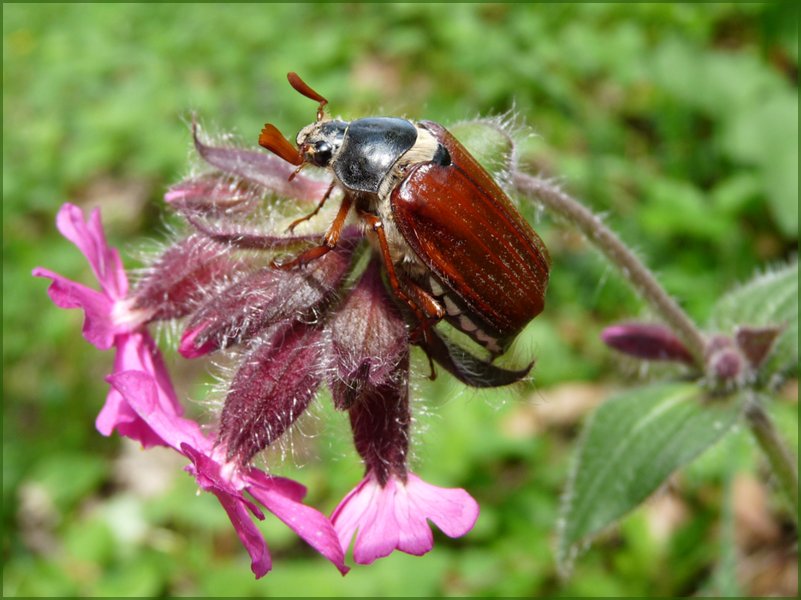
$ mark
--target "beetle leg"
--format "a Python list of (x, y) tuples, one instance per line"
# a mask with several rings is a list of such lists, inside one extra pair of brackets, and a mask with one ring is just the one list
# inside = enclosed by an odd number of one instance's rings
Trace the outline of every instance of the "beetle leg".
[(405, 290), (412, 300), (422, 311), (426, 318), (426, 322), (432, 325), (435, 324), (444, 318), (446, 312), (442, 305), (432, 296), (415, 282), (409, 279), (404, 277), (403, 282)]
[[(418, 326), (411, 332), (410, 337), (413, 344), (427, 346), (432, 335), (430, 328), (445, 317), (446, 311), (430, 294), (411, 279), (403, 276), (402, 281), (404, 290), (415, 307), (422, 313), (423, 317), (418, 316)], [(437, 378), (432, 356), (426, 352), (429, 363), (430, 371), (429, 379), (433, 381)]]
[(323, 256), (336, 247), (349, 212), (353, 202), (353, 196), (346, 193), (343, 198), (334, 221), (326, 233), (322, 245), (308, 249), (293, 259), (287, 262), (278, 263), (274, 259), (271, 264), (275, 268), (286, 270), (307, 264)]
[[(425, 343), (428, 339), (430, 327), (442, 319), (445, 315), (445, 310), (431, 295), (413, 281), (405, 277), (403, 279), (403, 286), (395, 269), (382, 221), (376, 215), (359, 210), (360, 217), (364, 219), (377, 235), (382, 256), (390, 285), (394, 293), (410, 307), (420, 325), (410, 333), (410, 340), (416, 344), (421, 341)], [(431, 370), (430, 380), (436, 379), (436, 373), (431, 356), (427, 354)]]
[(312, 218), (317, 215), (331, 195), (335, 186), (335, 182), (332, 182), (315, 209), (310, 213), (305, 216), (295, 220), (288, 226), (287, 231), (291, 233), (297, 225)]

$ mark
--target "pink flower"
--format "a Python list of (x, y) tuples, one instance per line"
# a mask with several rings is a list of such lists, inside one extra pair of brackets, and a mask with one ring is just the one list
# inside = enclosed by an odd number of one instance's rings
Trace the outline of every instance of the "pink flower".
[[(57, 226), (60, 232), (84, 254), (100, 285), (100, 292), (40, 267), (33, 270), (34, 276), (52, 279), (48, 292), (55, 305), (64, 308), (82, 308), (85, 313), (83, 332), (85, 338), (102, 351), (114, 347), (116, 351), (113, 373), (129, 370), (138, 370), (151, 374), (168, 392), (163, 397), (163, 410), (178, 417), (183, 411), (174, 394), (167, 371), (155, 343), (143, 326), (150, 316), (146, 311), (135, 309), (128, 295), (128, 280), (117, 251), (107, 244), (98, 209), (93, 211), (88, 221), (84, 221), (82, 210), (71, 204), (64, 204), (58, 213)], [(107, 437), (116, 428), (120, 434), (139, 441), (144, 447), (165, 444), (147, 423), (141, 420), (115, 389), (111, 389), (96, 422), (97, 429)]]
[(33, 270), (34, 276), (50, 278), (53, 282), (48, 291), (53, 303), (62, 308), (81, 308), (86, 312), (83, 332), (85, 339), (100, 349), (105, 350), (113, 346), (116, 335), (125, 335), (136, 329), (143, 320), (143, 316), (132, 311), (126, 299), (128, 291), (128, 280), (117, 251), (107, 245), (98, 209), (93, 211), (88, 221), (84, 222), (82, 211), (76, 205), (64, 204), (58, 214), (56, 222), (58, 230), (84, 254), (102, 289), (97, 291), (40, 267)]
[(406, 482), (393, 474), (383, 486), (371, 470), (360, 484), (346, 496), (333, 513), (332, 520), (343, 549), (347, 549), (355, 536), (354, 561), (360, 564), (369, 564), (378, 558), (386, 557), (396, 549), (419, 557), (433, 548), (433, 535), (427, 520), (431, 521), (448, 536), (453, 538), (463, 536), (472, 529), (478, 517), (479, 505), (465, 490), (440, 488), (427, 483), (412, 473), (407, 473)]
[(427, 520), (431, 521), (450, 537), (460, 537), (470, 531), (477, 520), (480, 507), (465, 490), (440, 488), (427, 483), (408, 471), (409, 426), (411, 422), (408, 387), (409, 355), (406, 330), (402, 318), (383, 287), (377, 265), (372, 263), (338, 311), (330, 326), (333, 351), (330, 373), (332, 393), (337, 406), (348, 410), (356, 448), (367, 468), (367, 475), (357, 487), (346, 496), (333, 513), (332, 521), (345, 552), (355, 536), (354, 559), (359, 564), (368, 564), (397, 550), (419, 556), (433, 548), (433, 535)]
[(240, 539), (251, 557), (251, 569), (258, 579), (270, 571), (272, 565), (268, 547), (261, 533), (253, 522), (252, 517), (263, 520), (264, 515), (258, 506), (243, 494), (248, 493), (345, 574), (349, 570), (344, 564), (344, 554), (332, 525), (326, 517), (314, 509), (301, 503), (306, 491), (302, 485), (284, 478), (272, 477), (253, 467), (240, 467), (234, 462), (226, 461), (222, 451), (211, 438), (204, 436), (197, 422), (173, 415), (164, 410), (165, 397), (172, 393), (163, 389), (151, 375), (138, 371), (126, 371), (110, 375), (108, 380), (143, 421), (147, 422), (160, 438), (191, 461), (186, 470), (194, 475), (200, 487), (216, 496), (228, 515)]

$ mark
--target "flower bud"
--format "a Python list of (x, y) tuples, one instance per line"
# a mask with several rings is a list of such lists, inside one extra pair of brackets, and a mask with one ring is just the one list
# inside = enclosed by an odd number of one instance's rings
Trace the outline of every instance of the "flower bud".
[(349, 269), (353, 246), (343, 245), (310, 264), (307, 268), (288, 271), (271, 268), (263, 268), (248, 275), (206, 301), (193, 315), (182, 337), (179, 350), (182, 355), (188, 358), (194, 357), (235, 344), (243, 343), (271, 325), (293, 319), (314, 321), (316, 311), (335, 297), (335, 292)]
[[(360, 400), (362, 395), (385, 386), (406, 386), (409, 353), (406, 327), (402, 317), (387, 293), (380, 275), (380, 261), (373, 259), (344, 303), (338, 308), (329, 326), (331, 340), (330, 371), (329, 381), (335, 404), (340, 409), (347, 409)], [(401, 364), (406, 364), (406, 369), (398, 369)]]
[(657, 360), (682, 362), (688, 364), (693, 364), (694, 360), (692, 355), (682, 342), (669, 328), (658, 324), (636, 323), (626, 323), (608, 327), (604, 329), (601, 335), (602, 340), (610, 347), (622, 353), (644, 360)]
[(720, 382), (740, 384), (746, 368), (746, 360), (730, 336), (716, 335), (709, 339), (706, 350), (706, 357), (707, 373), (714, 379)]
[(407, 353), (402, 361), (395, 368), (389, 383), (379, 386), (365, 385), (361, 391), (358, 401), (353, 403), (349, 410), (355, 448), (363, 460), (368, 471), (372, 471), (380, 484), (384, 486), (392, 475), (403, 481), (406, 481), (409, 443), (409, 429), (411, 421), (409, 406), (408, 379), (409, 358)]
[(230, 386), (223, 408), (218, 441), (224, 448), (228, 459), (244, 465), (255, 455), (281, 436), (306, 409), (316, 393), (322, 378), (319, 362), (321, 354), (320, 331), (297, 322), (277, 331), (265, 342), (246, 355)]
[(228, 253), (226, 248), (207, 239), (200, 235), (193, 234), (167, 249), (148, 270), (132, 294), (134, 308), (151, 312), (153, 320), (165, 320), (179, 318), (189, 314), (212, 286), (217, 282), (236, 273), (243, 265), (242, 261), (234, 258)]
[(252, 207), (257, 196), (242, 182), (225, 175), (211, 174), (182, 181), (170, 187), (164, 197), (165, 201), (173, 208), (179, 211), (215, 216), (235, 212), (246, 211)]

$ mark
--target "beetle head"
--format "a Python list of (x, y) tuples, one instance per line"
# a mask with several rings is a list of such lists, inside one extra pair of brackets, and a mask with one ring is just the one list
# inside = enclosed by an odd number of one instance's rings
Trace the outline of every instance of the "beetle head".
[(259, 140), (259, 144), (290, 163), (299, 167), (290, 179), (306, 164), (312, 164), (319, 167), (328, 167), (342, 144), (347, 123), (324, 119), (324, 108), (328, 101), (304, 82), (295, 72), (289, 72), (288, 77), (289, 84), (297, 91), (306, 97), (318, 102), (317, 117), (316, 122), (302, 129), (297, 137), (298, 149), (294, 148), (275, 126), (267, 124), (262, 131)]
[(332, 120), (328, 120), (314, 123), (303, 128), (297, 136), (297, 142), (303, 161), (319, 167), (328, 167), (342, 145), (347, 127), (347, 122)]

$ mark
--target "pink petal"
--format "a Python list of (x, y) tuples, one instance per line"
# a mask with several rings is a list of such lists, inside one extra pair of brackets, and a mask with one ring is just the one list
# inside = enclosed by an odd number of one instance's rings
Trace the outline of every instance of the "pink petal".
[(427, 522), (425, 515), (413, 501), (409, 488), (398, 483), (395, 501), (395, 518), (400, 525), (398, 535), (399, 539), (397, 549), (415, 556), (420, 556), (430, 551), (433, 547), (434, 541), (431, 529)]
[(231, 480), (222, 477), (219, 464), (205, 454), (211, 452), (213, 445), (202, 433), (197, 423), (163, 411), (166, 402), (153, 377), (143, 372), (127, 371), (112, 375), (108, 379), (124, 398), (128, 405), (170, 445), (193, 461), (195, 475), (202, 488), (215, 494), (228, 515), (240, 539), (251, 557), (251, 569), (258, 579), (271, 569), (271, 560), (267, 546), (261, 533), (251, 520), (250, 512), (254, 514), (262, 520), (264, 515), (253, 503), (246, 500)]
[(114, 249), (108, 246), (100, 218), (99, 210), (95, 209), (87, 222), (84, 222), (82, 210), (74, 205), (68, 203), (63, 205), (57, 216), (57, 226), (62, 235), (78, 247), (87, 259), (103, 289), (113, 299), (123, 298), (127, 295), (128, 283), (118, 252)]
[(138, 371), (124, 371), (110, 375), (107, 379), (123, 397), (125, 401), (154, 432), (169, 445), (181, 452), (181, 444), (185, 443), (204, 452), (209, 452), (214, 443), (204, 436), (197, 423), (179, 416), (174, 410), (170, 396), (156, 384), (156, 380), (149, 374)]
[(360, 564), (371, 564), (375, 559), (387, 556), (396, 549), (414, 555), (423, 555), (433, 548), (433, 535), (427, 521), (431, 519), (448, 537), (459, 537), (471, 530), (478, 518), (479, 508), (474, 499), (462, 489), (449, 489), (436, 487), (425, 482), (409, 472), (407, 482), (403, 483), (395, 477), (391, 477), (383, 489), (371, 472), (339, 505), (332, 516), (332, 521), (337, 532), (343, 549), (347, 550), (355, 533), (354, 560)]
[(378, 558), (386, 557), (399, 547), (401, 525), (395, 517), (395, 496), (397, 492), (394, 479), (391, 479), (384, 488), (379, 490), (375, 497), (375, 501), (362, 516), (354, 547), (354, 561), (360, 564), (370, 564)]
[(235, 498), (253, 514), (258, 520), (264, 520), (264, 515), (257, 505), (244, 497), (242, 490), (245, 486), (245, 483), (236, 471), (227, 471), (223, 473), (223, 466), (218, 461), (203, 453), (186, 443), (181, 443), (180, 450), (183, 454), (192, 460), (193, 466), (188, 469), (195, 477), (201, 488), (219, 495), (224, 494)]
[(362, 516), (375, 506), (374, 498), (380, 493), (380, 488), (373, 477), (365, 477), (354, 489), (349, 492), (332, 513), (331, 520), (337, 532), (342, 548), (346, 553), (362, 520)]
[(479, 505), (465, 490), (457, 488), (441, 488), (427, 483), (412, 473), (409, 473), (406, 488), (411, 506), (413, 511), (424, 516), (432, 521), (443, 533), (453, 538), (462, 536), (469, 532), (475, 524), (479, 515)]
[[(162, 410), (168, 414), (178, 417), (183, 414), (183, 409), (177, 399), (160, 353), (154, 341), (145, 331), (117, 336), (115, 343), (117, 351), (112, 375), (126, 371), (139, 371), (152, 376), (160, 391), (158, 395)], [(113, 385), (96, 420), (96, 427), (101, 434), (109, 436), (116, 429), (119, 434), (138, 441), (146, 448), (155, 445), (170, 445), (150, 427), (129, 404), (120, 392)]]
[(33, 276), (48, 278), (52, 280), (48, 293), (52, 301), (62, 309), (80, 308), (84, 310), (85, 316), (83, 327), (83, 334), (86, 340), (96, 347), (102, 350), (109, 349), (112, 345), (114, 336), (116, 332), (111, 317), (113, 303), (106, 295), (63, 277), (44, 268), (37, 268), (33, 270)]
[(284, 523), (318, 552), (334, 564), (343, 575), (347, 573), (349, 569), (344, 565), (344, 553), (336, 533), (330, 521), (321, 513), (316, 510), (282, 494), (280, 489), (273, 488), (271, 480), (259, 477), (251, 479), (251, 485), (247, 488), (248, 492)]
[(167, 446), (168, 444), (149, 427), (130, 406), (124, 398), (116, 389), (112, 388), (109, 392), (103, 407), (97, 417), (95, 424), (97, 429), (102, 435), (109, 436), (116, 430), (121, 435), (140, 442), (143, 448), (149, 448), (155, 446)]
[(395, 479), (390, 479), (385, 487), (380, 486), (373, 475), (369, 474), (358, 486), (347, 495), (335, 510), (332, 516), (332, 522), (337, 532), (342, 548), (346, 551), (355, 535), (354, 560), (360, 564), (370, 564), (375, 560), (389, 555), (396, 549), (399, 541), (399, 525), (394, 515)]
[(293, 480), (282, 477), (268, 475), (259, 469), (251, 468), (245, 474), (245, 478), (249, 483), (249, 485), (270, 489), (296, 502), (300, 502), (305, 498), (307, 491), (305, 486)]
[(260, 578), (270, 571), (272, 565), (269, 550), (262, 534), (253, 522), (244, 504), (231, 495), (211, 489), (222, 505), (229, 517), (238, 536), (251, 557), (251, 569), (256, 578)]
[(145, 331), (138, 331), (124, 336), (120, 336), (116, 345), (117, 349), (117, 354), (115, 358), (114, 373), (125, 371), (140, 371), (151, 375), (154, 379), (160, 393), (159, 397), (164, 411), (177, 416), (183, 415), (183, 409), (174, 390), (172, 382), (160, 351), (152, 337)]

